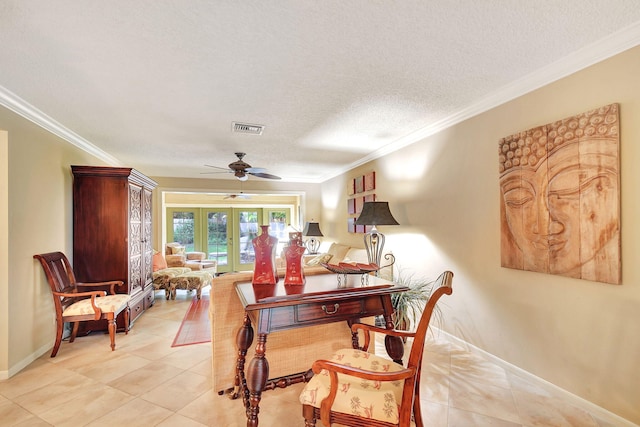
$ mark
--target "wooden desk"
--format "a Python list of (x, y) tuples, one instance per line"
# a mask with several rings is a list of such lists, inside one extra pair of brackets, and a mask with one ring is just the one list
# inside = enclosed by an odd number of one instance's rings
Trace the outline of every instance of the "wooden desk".
[[(236, 368), (235, 389), (231, 397), (236, 398), (241, 395), (247, 411), (247, 427), (254, 427), (258, 425), (259, 405), (262, 391), (308, 381), (313, 374), (310, 370), (306, 372), (269, 380), (269, 370), (266, 354), (267, 335), (271, 332), (347, 320), (349, 326), (363, 318), (380, 315), (384, 316), (387, 328), (393, 329), (391, 293), (407, 291), (407, 287), (397, 285), (373, 276), (368, 277), (366, 283), (362, 285), (359, 275), (352, 275), (338, 288), (338, 276), (333, 273), (306, 277), (306, 285), (284, 285), (281, 280), (278, 285), (254, 285), (249, 282), (239, 282), (235, 286), (245, 311), (244, 322), (237, 335), (238, 355)], [(401, 363), (404, 349), (403, 343), (400, 339), (385, 341), (388, 353), (396, 361)], [(252, 324), (257, 327), (257, 341), (254, 358), (250, 361), (245, 378), (245, 360), (247, 351), (253, 342), (254, 330)], [(358, 336), (352, 332), (352, 346), (358, 349)]]

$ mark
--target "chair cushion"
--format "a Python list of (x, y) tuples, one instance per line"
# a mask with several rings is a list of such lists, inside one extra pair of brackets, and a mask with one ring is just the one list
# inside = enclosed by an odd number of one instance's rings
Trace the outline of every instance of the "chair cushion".
[(165, 255), (166, 262), (168, 267), (185, 267), (186, 260), (186, 256), (183, 254), (178, 254), (174, 255)]
[(198, 261), (205, 260), (207, 256), (206, 253), (202, 252), (187, 252), (186, 255), (186, 259), (189, 260), (193, 260)]
[[(125, 308), (131, 296), (124, 294), (118, 294), (114, 295), (111, 295), (95, 298), (95, 305), (100, 308), (102, 312), (111, 312), (118, 313), (124, 308)], [(90, 314), (94, 313), (90, 297), (79, 301), (65, 308), (63, 312), (63, 316), (73, 316)]]
[[(399, 406), (401, 402), (404, 381), (380, 382), (361, 379), (338, 373), (338, 391), (331, 411), (355, 415), (391, 423), (399, 423)], [(332, 356), (331, 360), (341, 364), (372, 371), (385, 372), (392, 372), (404, 369), (403, 367), (387, 359), (382, 358), (373, 354), (353, 349), (343, 349), (338, 351)], [(300, 396), (300, 402), (319, 408), (323, 399), (328, 396), (330, 388), (330, 378), (327, 370), (323, 370), (307, 383)]]

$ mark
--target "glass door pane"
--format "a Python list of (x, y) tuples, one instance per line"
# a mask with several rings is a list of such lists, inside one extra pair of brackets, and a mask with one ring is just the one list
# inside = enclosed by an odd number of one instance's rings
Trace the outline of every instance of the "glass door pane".
[(168, 216), (167, 231), (167, 242), (177, 242), (186, 247), (186, 251), (189, 252), (194, 251), (198, 242), (196, 230), (197, 222), (197, 209), (174, 208), (167, 209)]
[(236, 208), (234, 211), (235, 226), (233, 231), (234, 239), (234, 254), (235, 268), (237, 271), (252, 270), (254, 265), (255, 255), (252, 240), (259, 235), (259, 226), (261, 218), (261, 209), (241, 208)]
[(232, 234), (231, 232), (232, 222), (231, 209), (207, 209), (205, 212), (207, 220), (206, 228), (206, 236), (207, 248), (205, 249), (209, 259), (213, 259), (217, 261), (217, 272), (219, 273), (232, 271), (232, 258), (228, 249)]
[(277, 256), (281, 254), (284, 247), (288, 244), (289, 238), (288, 234), (290, 222), (290, 209), (286, 208), (282, 208), (280, 209), (264, 209), (268, 219), (269, 229), (269, 234), (278, 238), (278, 246), (276, 252)]

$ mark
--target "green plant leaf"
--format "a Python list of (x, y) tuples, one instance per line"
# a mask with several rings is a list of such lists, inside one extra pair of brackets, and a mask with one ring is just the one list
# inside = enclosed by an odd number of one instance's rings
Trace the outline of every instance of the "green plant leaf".
[[(394, 281), (399, 285), (409, 287), (408, 291), (396, 293), (392, 294), (391, 298), (395, 313), (394, 316), (394, 327), (397, 329), (407, 329), (413, 326), (418, 322), (433, 289), (434, 281), (421, 277), (416, 277), (412, 274), (405, 274), (403, 270), (399, 269), (398, 274)], [(436, 320), (440, 317), (436, 307), (434, 314)]]

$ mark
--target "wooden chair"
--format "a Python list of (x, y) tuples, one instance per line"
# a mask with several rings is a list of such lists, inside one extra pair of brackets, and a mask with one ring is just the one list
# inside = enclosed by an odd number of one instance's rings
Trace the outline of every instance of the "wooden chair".
[[(39, 260), (43, 268), (52, 292), (56, 313), (56, 338), (51, 357), (55, 357), (62, 341), (64, 322), (73, 322), (73, 327), (69, 342), (74, 342), (80, 321), (107, 319), (112, 351), (115, 350), (116, 319), (119, 313), (124, 312), (125, 333), (128, 333), (129, 315), (128, 302), (131, 296), (124, 294), (115, 294), (115, 285), (122, 285), (123, 281), (112, 281), (88, 283), (77, 283), (71, 266), (65, 255), (60, 252), (33, 255)], [(106, 289), (110, 295), (106, 295)]]
[[(409, 427), (411, 422), (413, 412), (416, 427), (423, 427), (420, 405), (419, 388), (424, 344), (427, 331), (434, 308), (440, 297), (445, 294), (451, 295), (453, 273), (445, 270), (436, 281), (415, 332), (389, 330), (365, 324), (353, 324), (352, 331), (362, 330), (364, 334), (364, 346), (359, 349), (347, 349), (339, 350), (333, 355), (332, 360), (317, 360), (312, 367), (314, 376), (305, 387), (300, 396), (306, 427), (315, 426), (317, 418), (321, 420), (323, 425), (328, 427), (333, 423), (357, 427), (362, 426), (388, 427), (393, 426)], [(370, 342), (370, 332), (376, 332), (391, 336), (406, 338), (414, 338), (406, 368), (387, 359), (367, 352)]]

